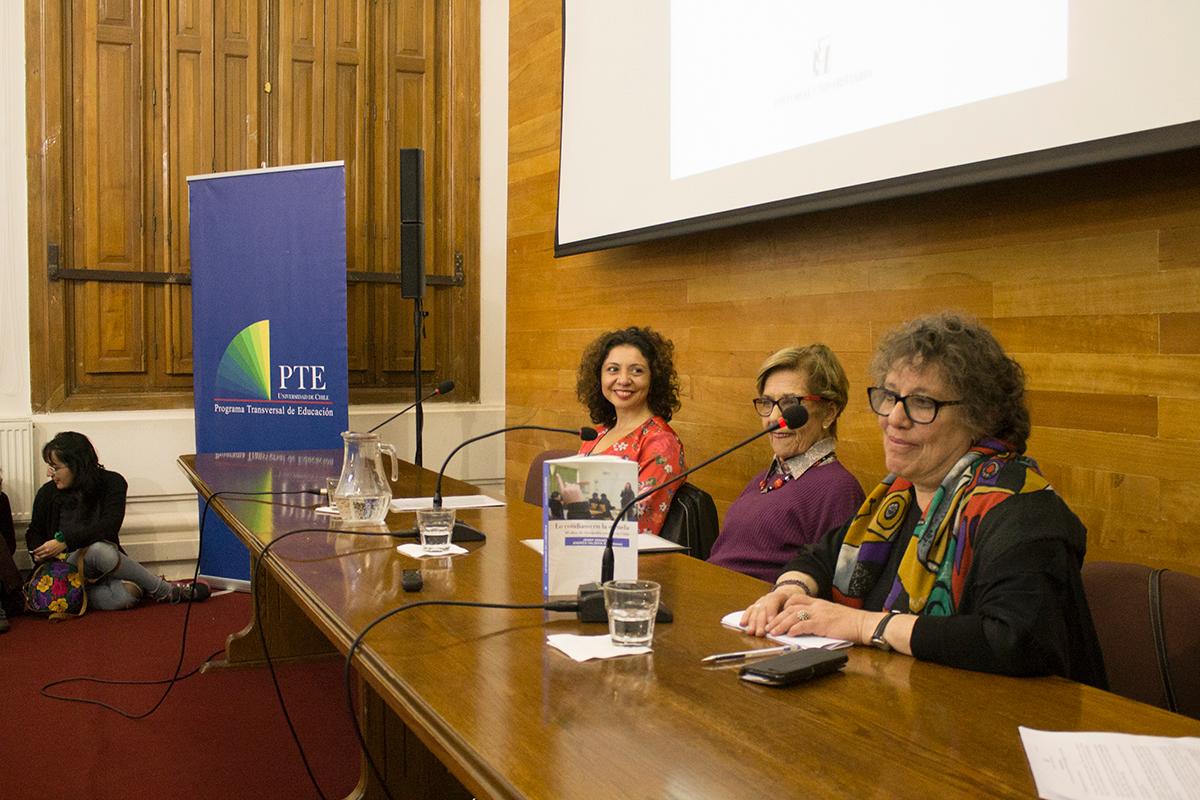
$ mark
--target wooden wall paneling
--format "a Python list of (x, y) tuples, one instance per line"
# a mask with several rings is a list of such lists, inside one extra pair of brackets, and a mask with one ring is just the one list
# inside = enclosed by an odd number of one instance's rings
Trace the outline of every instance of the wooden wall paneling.
[[(1027, 404), (1032, 418), (1037, 420), (1039, 425), (1055, 427), (1074, 427), (1079, 429), (1155, 436), (1158, 432), (1158, 400), (1152, 396), (1074, 392), (1062, 392), (1030, 390), (1026, 395)], [(1087, 408), (1087, 415), (1079, 415), (1080, 408)]]
[[(75, 119), (74, 136), (75, 159), (74, 200), (75, 247), (72, 267), (144, 271), (147, 260), (142, 228), (145, 178), (142, 126), (143, 32), (140, 8), (133, 1), (122, 3), (86, 3), (82, 14), (76, 15), (72, 96)], [(78, 385), (105, 385), (105, 376), (146, 373), (143, 342), (146, 334), (145, 288), (137, 285), (83, 283), (74, 287), (72, 294), (83, 313), (75, 315), (75, 336), (84, 358), (75, 365), (74, 381)]]
[(1159, 314), (1130, 314), (1125, 315), (1053, 316), (1042, 317), (1032, 316), (993, 318), (983, 320), (1010, 354), (1015, 355), (1038, 352), (1047, 353), (1099, 353), (1114, 354), (1159, 353)]
[(265, 159), (261, 147), (263, 87), (267, 73), (261, 60), (262, 41), (260, 3), (256, 0), (214, 0), (213, 16), (214, 38), (214, 92), (213, 101), (214, 171), (231, 171), (258, 168)]
[[(377, 211), (375, 178), (394, 162), (401, 124), (416, 125), (414, 143), (426, 148), (432, 271), (450, 275), (461, 251), (465, 271), (478, 270), (478, 0), (331, 1), (165, 0), (70, 3), (27, 0), (29, 151), (35, 173), (29, 200), (45, 207), (31, 216), (30, 259), (33, 342), (46, 342), (44, 358), (36, 358), (34, 402), (41, 408), (142, 407), (185, 403), (191, 372), (190, 301), (186, 286), (78, 285), (47, 281), (47, 245), (63, 245), (62, 265), (188, 271), (185, 177), (189, 174), (340, 159), (347, 161), (350, 264), (356, 269), (398, 269), (398, 252), (386, 254), (389, 230), (376, 233), (386, 214)], [(406, 368), (412, 364), (412, 306), (386, 287), (356, 285), (350, 289), (350, 359), (353, 387), (405, 384), (409, 374), (382, 368), (386, 353), (372, 347), (397, 333), (408, 340)], [(430, 372), (445, 362), (467, 400), (478, 395), (478, 280), (462, 288), (432, 291), (423, 366)], [(421, 60), (417, 113), (405, 116), (386, 102), (393, 84), (372, 66), (384, 52), (377, 37), (383, 17), (399, 9), (402, 58)], [(398, 326), (369, 313), (372, 302), (385, 306)], [(377, 125), (387, 131), (388, 147), (378, 149)], [(357, 400), (386, 396), (370, 389)], [(64, 162), (75, 172), (61, 175)]]
[[(434, 111), (432, 107), (435, 75), (436, 43), (436, 9), (433, 0), (405, 0), (386, 7), (381, 41), (384, 51), (379, 85), (383, 124), (379, 128), (379, 148), (387, 168), (377, 171), (377, 180), (384, 217), (379, 224), (386, 243), (385, 270), (398, 273), (401, 269), (400, 244), (400, 183), (399, 150), (408, 147), (423, 148), (425, 163), (424, 204), (426, 273), (430, 273), (436, 251), (433, 244), (434, 214), (438, 203), (436, 169), (439, 157), (433, 133)], [(398, 382), (412, 370), (416, 344), (413, 324), (414, 302), (402, 298), (398, 288), (391, 287), (379, 294), (373, 313), (392, 334), (384, 340), (378, 369), (384, 374), (392, 373), (391, 382)], [(423, 371), (433, 370), (433, 349), (425, 342), (421, 351)], [(435, 302), (434, 292), (427, 290), (423, 305), (432, 315)]]
[[(165, 110), (158, 112), (169, 155), (165, 178), (166, 205), (162, 241), (167, 272), (190, 272), (190, 221), (187, 176), (211, 173), (216, 169), (217, 136), (225, 137), (227, 132), (220, 123), (225, 103), (216, 101), (216, 95), (224, 99), (229, 95), (218, 82), (219, 59), (214, 44), (214, 28), (219, 31), (226, 27), (220, 23), (215, 24), (212, 3), (201, 0), (167, 6), (162, 25), (165, 30), (167, 69), (166, 85), (171, 87), (169, 98), (162, 86), (155, 86), (155, 94), (163, 93)], [(190, 286), (165, 286), (154, 289), (163, 304), (161, 340), (166, 342), (164, 371), (169, 374), (190, 376), (192, 363)]]
[[(69, 259), (73, 253), (67, 248), (69, 231), (66, 210), (74, 196), (70, 175), (64, 175), (64, 151), (75, 143), (66, 132), (68, 86), (74, 75), (67, 62), (65, 51), (73, 40), (70, 15), (64, 15), (63, 4), (47, 0), (26, 0), (26, 151), (28, 155), (28, 224), (29, 246), (31, 409), (36, 413), (60, 406), (67, 396), (66, 373), (59, 365), (64, 363), (68, 337), (72, 334), (66, 316), (67, 293), (63, 283), (47, 281), (48, 248), (51, 243), (62, 247), (62, 257)], [(50, 335), (65, 330), (68, 335)]]
[(1160, 341), (1162, 353), (1176, 354), (1200, 354), (1200, 313), (1194, 312), (1187, 313), (1169, 313), (1160, 315)]
[(279, 46), (277, 75), (279, 99), (272, 128), (277, 135), (272, 166), (312, 163), (322, 161), (325, 109), (325, 4), (298, 0), (282, 0), (279, 7)]
[(481, 147), (475, 122), (481, 118), (481, 56), (478, 33), (481, 27), (481, 4), (475, 0), (451, 0), (446, 6), (444, 21), (449, 47), (440, 63), (444, 63), (443, 86), (437, 93), (442, 109), (436, 118), (449, 120), (450, 124), (433, 127), (442, 137), (441, 149), (450, 156), (437, 165), (438, 180), (444, 188), (445, 199), (438, 209), (445, 221), (437, 229), (435, 273), (446, 277), (455, 273), (458, 262), (462, 263), (465, 285), (439, 292), (439, 309), (450, 325), (435, 343), (439, 374), (459, 376), (464, 397), (479, 397), (480, 339), (496, 334), (481, 329), (481, 213), (479, 200), (481, 180)]
[[(685, 404), (673, 422), (693, 464), (753, 432), (758, 423), (747, 404), (759, 364), (772, 350), (787, 344), (822, 340), (838, 351), (850, 380), (850, 404), (839, 423), (839, 456), (868, 491), (884, 474), (878, 424), (863, 397), (872, 348), (887, 328), (910, 317), (950, 307), (984, 320), (1026, 369), (1033, 423), (1030, 452), (1089, 529), (1089, 556), (1200, 567), (1200, 485), (1189, 477), (1200, 460), (1200, 294), (1200, 151), (1186, 151), (911, 197), (559, 259), (553, 258), (561, 81), (561, 4), (552, 0), (513, 0), (510, 6), (507, 419), (574, 426), (584, 414), (574, 395), (574, 372), (583, 346), (602, 330), (637, 322), (658, 328), (675, 340)], [(696, 474), (696, 482), (713, 494), (721, 513), (770, 456), (758, 443)], [(539, 437), (516, 432), (507, 438), (507, 489), (520, 493), (531, 456), (549, 444)]]
[(346, 176), (347, 262), (350, 269), (367, 269), (369, 218), (370, 163), (367, 157), (370, 145), (368, 132), (372, 108), (369, 95), (369, 44), (368, 5), (366, 0), (337, 0), (326, 5), (326, 71), (323, 130), (324, 134), (323, 161), (344, 160)]
[[(1194, 398), (1160, 397), (1158, 403), (1158, 435), (1164, 439), (1174, 439), (1192, 441), (1200, 441), (1200, 399)], [(1193, 360), (1194, 369), (1200, 375), (1200, 357)]]
[(1159, 264), (1162, 269), (1200, 268), (1200, 226), (1195, 225), (1163, 229), (1160, 233)]

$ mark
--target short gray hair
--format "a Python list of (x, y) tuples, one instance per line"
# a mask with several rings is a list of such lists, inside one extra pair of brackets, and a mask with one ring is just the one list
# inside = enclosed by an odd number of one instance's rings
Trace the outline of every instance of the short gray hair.
[(794, 371), (806, 375), (808, 391), (830, 403), (835, 409), (834, 419), (829, 429), (830, 434), (836, 437), (837, 420), (847, 405), (849, 384), (848, 379), (840, 361), (830, 348), (823, 344), (817, 343), (799, 347), (787, 347), (776, 352), (765, 360), (759, 371), (756, 384), (759, 395), (763, 392), (766, 381), (773, 372), (780, 370)]

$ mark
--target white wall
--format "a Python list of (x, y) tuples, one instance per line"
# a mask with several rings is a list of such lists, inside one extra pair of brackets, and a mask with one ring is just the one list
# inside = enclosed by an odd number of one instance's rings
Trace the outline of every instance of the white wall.
[[(194, 452), (194, 422), (191, 410), (31, 414), (29, 355), (28, 259), (24, 34), (24, 3), (0, 1), (0, 196), (5, 200), (0, 206), (0, 419), (30, 419), (34, 427), (33, 454), (59, 430), (79, 430), (92, 438), (105, 465), (124, 474), (130, 485), (130, 500), (121, 539), (133, 557), (171, 578), (188, 574), (196, 552), (197, 526), (195, 497), (175, 463), (178, 454)], [(479, 404), (433, 404), (425, 413), (423, 462), (436, 470), (452, 447), (466, 438), (504, 426), (504, 380), (507, 160), (507, 38), (508, 0), (481, 0), (481, 110), (481, 332), (481, 395)], [(504, 459), (502, 435), (461, 450), (447, 474), (498, 488), (503, 487)], [(412, 414), (390, 424), (382, 433), (409, 459), (414, 449)], [(403, 407), (398, 405), (355, 407), (350, 409), (350, 427), (365, 430)], [(28, 508), (16, 508), (18, 520), (27, 519)]]

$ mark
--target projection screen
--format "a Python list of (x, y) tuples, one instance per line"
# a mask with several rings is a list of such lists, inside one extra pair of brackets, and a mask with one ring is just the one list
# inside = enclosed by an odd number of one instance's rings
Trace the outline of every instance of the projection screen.
[(1177, 0), (1007, 0), (1001, 3), (966, 0), (602, 0), (564, 0), (563, 87), (556, 255), (567, 255), (734, 224), (1200, 145), (1200, 3)]

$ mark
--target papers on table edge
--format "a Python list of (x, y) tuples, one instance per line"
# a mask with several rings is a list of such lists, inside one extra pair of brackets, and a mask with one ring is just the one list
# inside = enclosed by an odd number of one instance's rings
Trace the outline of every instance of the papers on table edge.
[[(461, 509), (495, 507), (505, 506), (505, 502), (480, 494), (465, 496), (445, 496), (442, 500), (442, 507), (448, 509)], [(390, 509), (395, 512), (413, 511), (433, 507), (433, 497), (417, 497), (415, 498), (393, 498), (390, 502)]]
[[(1188, 778), (1200, 762), (1200, 737), (1168, 737), (1105, 732), (1043, 731), (1020, 726), (1018, 729), (1039, 797), (1045, 800), (1098, 800), (1119, 797), (1195, 797), (1196, 786)], [(1176, 769), (1176, 767), (1190, 764), (1190, 768)]]
[[(687, 550), (684, 546), (675, 543), (653, 534), (638, 533), (638, 553), (653, 552), (666, 552)], [(521, 543), (531, 548), (540, 555), (544, 555), (544, 539), (521, 539)]]
[[(847, 640), (809, 635), (796, 636), (776, 635), (768, 635), (766, 638), (784, 645), (792, 646), (801, 649), (819, 649), (834, 650), (850, 647), (853, 643)], [(739, 610), (725, 615), (721, 620), (721, 624), (726, 627), (743, 632), (744, 628), (738, 624), (744, 610)]]

